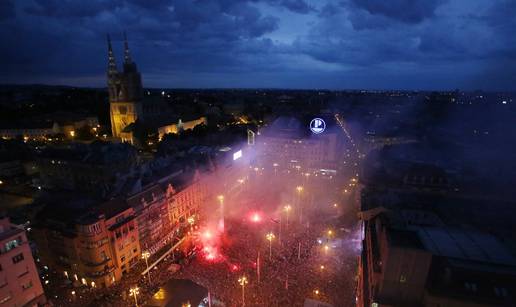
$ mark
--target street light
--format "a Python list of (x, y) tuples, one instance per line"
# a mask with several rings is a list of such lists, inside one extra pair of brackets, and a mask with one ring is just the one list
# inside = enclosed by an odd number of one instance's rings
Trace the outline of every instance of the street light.
[(269, 242), (269, 252), (270, 260), (272, 257), (272, 241), (275, 237), (274, 233), (270, 232), (266, 234), (266, 238)]
[(151, 254), (150, 253), (149, 251), (144, 251), (142, 254), (142, 259), (144, 259), (146, 264), (148, 277), (149, 283), (150, 285), (151, 281), (150, 272), (148, 264), (148, 259), (149, 259)]
[(302, 223), (302, 214), (301, 197), (301, 192), (303, 191), (303, 187), (301, 186), (297, 186), (296, 189), (298, 193), (298, 201), (299, 215), (300, 223)]
[(193, 225), (195, 221), (193, 216), (190, 216), (187, 220), (190, 225), (191, 231), (193, 235)]
[(137, 296), (139, 293), (139, 289), (138, 287), (134, 287), (129, 290), (130, 295), (134, 296), (135, 304), (135, 306), (138, 306)]
[(238, 283), (242, 286), (242, 306), (245, 306), (245, 286), (248, 282), (247, 277), (245, 276), (243, 276), (238, 279)]
[(287, 217), (286, 224), (287, 222), (286, 226), (288, 230), (289, 220), (289, 213), (291, 209), (291, 206), (290, 205), (286, 205), (284, 206), (284, 210), (286, 213), (286, 219)]
[(223, 231), (224, 231), (224, 195), (218, 195), (217, 198), (219, 200), (221, 213), (221, 218), (219, 224), (220, 229)]

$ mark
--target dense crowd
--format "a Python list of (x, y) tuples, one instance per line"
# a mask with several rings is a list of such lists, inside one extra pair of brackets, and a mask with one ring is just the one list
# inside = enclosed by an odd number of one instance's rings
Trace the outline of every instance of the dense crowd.
[[(356, 255), (347, 251), (332, 248), (327, 252), (316, 240), (325, 230), (327, 226), (319, 224), (312, 225), (308, 228), (304, 225), (291, 225), (289, 230), (283, 232), (280, 244), (278, 236), (272, 243), (272, 257), (269, 259), (269, 244), (265, 239), (264, 232), (256, 225), (249, 225), (236, 221), (229, 221), (227, 229), (227, 237), (231, 238), (230, 245), (222, 251), (227, 258), (218, 262), (211, 262), (200, 258), (196, 260), (178, 275), (182, 278), (191, 279), (205, 286), (211, 293), (222, 301), (226, 302), (226, 306), (242, 306), (242, 289), (238, 282), (239, 277), (246, 276), (249, 282), (245, 287), (245, 300), (246, 306), (302, 306), (306, 297), (330, 303), (336, 306), (354, 306), (355, 296), (343, 297), (342, 293), (354, 293), (356, 260)], [(258, 281), (257, 262), (260, 253), (260, 281)], [(239, 269), (231, 270), (236, 265)]]

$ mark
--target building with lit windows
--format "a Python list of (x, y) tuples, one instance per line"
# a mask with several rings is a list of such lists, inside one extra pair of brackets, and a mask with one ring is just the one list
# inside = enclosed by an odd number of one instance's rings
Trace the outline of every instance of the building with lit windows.
[(185, 172), (162, 183), (166, 188), (166, 195), (171, 223), (172, 229), (176, 231), (180, 229), (188, 226), (188, 218), (192, 217), (195, 221), (199, 220), (201, 209), (207, 197), (207, 187), (204, 181), (202, 181), (198, 172)]
[(134, 210), (139, 229), (139, 236), (142, 250), (148, 251), (152, 254), (156, 252), (172, 240), (172, 235), (170, 232), (170, 223), (168, 206), (163, 189), (157, 184), (153, 184), (148, 187), (143, 189), (139, 192), (127, 198), (127, 202)]
[(40, 258), (43, 264), (61, 273), (74, 284), (92, 287), (106, 287), (121, 279), (123, 275), (129, 272), (141, 257), (140, 242), (138, 232), (138, 225), (135, 219), (134, 210), (122, 199), (114, 199), (97, 207), (86, 214), (79, 217), (75, 217), (73, 208), (61, 208), (59, 213), (38, 216), (38, 222), (34, 226), (34, 237), (37, 244)]
[(1, 216), (0, 221), (0, 306), (38, 306), (38, 304), (44, 304), (46, 300), (37, 269), (33, 258), (32, 253), (25, 231), (22, 227), (10, 223), (9, 219)]
[(299, 166), (306, 169), (316, 170), (321, 169), (331, 169), (335, 170), (337, 167), (337, 159), (338, 143), (337, 134), (329, 130), (317, 135), (311, 133), (307, 123), (304, 127), (300, 120), (290, 117), (279, 117), (270, 125), (261, 130), (256, 137), (256, 150), (258, 163), (268, 166), (277, 163), (279, 168), (285, 169)]

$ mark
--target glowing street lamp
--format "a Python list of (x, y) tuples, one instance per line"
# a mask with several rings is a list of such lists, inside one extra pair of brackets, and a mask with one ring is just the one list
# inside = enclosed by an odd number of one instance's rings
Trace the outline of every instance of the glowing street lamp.
[(246, 276), (243, 276), (238, 279), (238, 283), (242, 286), (242, 306), (245, 306), (245, 285), (248, 284), (248, 281)]
[(148, 263), (148, 259), (149, 259), (151, 255), (149, 251), (144, 251), (142, 254), (142, 259), (144, 259), (146, 264), (148, 276), (149, 284), (151, 283), (150, 271), (149, 268)]
[(217, 198), (218, 199), (220, 204), (221, 218), (219, 224), (219, 226), (223, 232), (224, 230), (224, 195), (218, 195)]
[(333, 231), (331, 229), (327, 231), (328, 236), (332, 236), (333, 235)]
[(135, 306), (138, 306), (137, 296), (139, 293), (139, 289), (138, 287), (134, 287), (129, 290), (130, 296), (131, 294), (134, 298), (135, 302)]
[(325, 254), (327, 254), (329, 250), (329, 246), (327, 245), (325, 245), (324, 248)]
[(193, 225), (195, 221), (194, 217), (192, 216), (190, 216), (187, 220), (190, 225), (191, 232), (193, 233)]
[(266, 234), (266, 238), (269, 242), (269, 252), (270, 260), (272, 257), (272, 241), (275, 237), (274, 233), (270, 232)]
[(301, 186), (297, 186), (296, 189), (298, 193), (298, 202), (299, 214), (299, 218), (301, 224), (302, 222), (302, 213), (301, 198), (301, 194), (303, 190), (303, 187)]
[(284, 206), (284, 210), (286, 213), (286, 226), (288, 230), (289, 220), (289, 212), (291, 211), (291, 207), (290, 205), (286, 205)]

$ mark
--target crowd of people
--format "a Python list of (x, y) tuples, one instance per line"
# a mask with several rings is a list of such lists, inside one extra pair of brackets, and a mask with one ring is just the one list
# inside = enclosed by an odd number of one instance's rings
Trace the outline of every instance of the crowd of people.
[(226, 237), (230, 238), (229, 243), (223, 250), (224, 258), (214, 262), (201, 257), (183, 269), (179, 276), (193, 280), (209, 289), (210, 293), (230, 306), (243, 306), (242, 287), (237, 280), (245, 275), (249, 283), (245, 285), (245, 306), (302, 306), (306, 297), (329, 303), (335, 306), (354, 306), (355, 296), (343, 297), (342, 293), (354, 293), (357, 254), (331, 247), (327, 250), (317, 240), (326, 230), (327, 226), (320, 224), (304, 225), (292, 224), (288, 230), (284, 230), (280, 239), (278, 235), (271, 243), (272, 254), (269, 253), (269, 243), (264, 236), (267, 225), (255, 225), (236, 220), (226, 221), (227, 229)]

